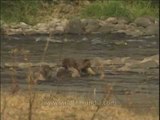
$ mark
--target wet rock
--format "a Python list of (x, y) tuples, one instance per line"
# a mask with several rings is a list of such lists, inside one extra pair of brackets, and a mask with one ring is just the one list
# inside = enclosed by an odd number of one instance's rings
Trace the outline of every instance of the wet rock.
[(132, 27), (137, 27), (137, 24), (135, 23), (130, 23), (129, 26)]
[(128, 35), (128, 31), (131, 31), (135, 29), (135, 26), (123, 24), (116, 24), (114, 27), (112, 34), (113, 33), (123, 33), (127, 35)]
[(89, 38), (86, 37), (82, 38), (82, 41), (88, 41), (88, 39)]
[(49, 31), (46, 29), (40, 28), (42, 29), (34, 30), (35, 35), (36, 34), (47, 34), (48, 33), (49, 35)]
[(53, 28), (50, 28), (50, 32), (51, 32), (55, 34), (60, 34), (65, 33), (65, 29), (68, 23), (68, 20), (64, 19), (63, 21), (59, 21), (59, 22), (55, 24)]
[(159, 35), (159, 24), (152, 24), (148, 26), (145, 30), (145, 35)]
[(118, 19), (115, 17), (109, 17), (109, 19), (108, 17), (106, 21), (105, 19), (105, 22), (113, 24), (117, 24), (118, 23)]
[(136, 37), (144, 35), (144, 31), (142, 29), (140, 30), (134, 23), (132, 24), (128, 24), (130, 25), (126, 26), (126, 30), (124, 31), (126, 35), (127, 35), (131, 36)]
[(83, 27), (87, 26), (88, 25), (88, 21), (92, 19), (81, 19), (81, 23)]
[(124, 46), (128, 45), (128, 43), (124, 41), (118, 41), (114, 42), (114, 45), (119, 46)]
[(92, 66), (90, 67), (103, 66), (104, 66), (105, 62), (105, 60), (104, 59), (99, 57), (95, 57), (94, 59), (91, 59), (91, 64)]
[(117, 24), (114, 26), (114, 30), (126, 30), (127, 28), (128, 27), (124, 24)]
[(158, 55), (154, 55), (156, 56), (147, 57), (142, 60), (143, 61), (138, 61), (135, 63), (130, 65), (131, 70), (132, 69), (139, 68), (146, 69), (154, 67), (157, 67), (159, 65), (158, 60)]
[(62, 34), (64, 32), (65, 28), (62, 26), (56, 26), (53, 31), (54, 34)]
[(135, 19), (134, 23), (138, 26), (148, 27), (150, 25), (154, 23), (150, 18), (146, 17), (139, 17)]
[(20, 28), (27, 29), (31, 27), (27, 24), (23, 22), (20, 22), (19, 25)]
[(39, 63), (25, 63), (21, 62), (23, 63), (5, 63), (4, 66), (5, 67), (7, 68), (10, 67), (25, 68), (32, 67), (45, 66), (46, 65), (53, 68), (54, 67), (58, 64), (52, 63), (41, 62)]
[(157, 68), (159, 65), (159, 55), (155, 55), (153, 56), (147, 57), (142, 60), (134, 60), (126, 61), (124, 67), (123, 65), (120, 69), (119, 67), (118, 70), (123, 71), (130, 71), (141, 72), (145, 72), (150, 68)]
[(49, 33), (49, 29), (47, 24), (43, 23), (38, 23), (38, 24), (32, 27), (34, 32), (32, 33), (34, 33), (37, 34), (35, 33), (40, 34)]
[(154, 56), (147, 57), (143, 59), (140, 63), (144, 63), (150, 61), (154, 61), (158, 66), (159, 64), (159, 55), (152, 55)]
[(126, 31), (124, 30), (117, 30), (112, 32), (113, 33), (115, 33), (126, 34)]
[(44, 23), (39, 23), (33, 27), (34, 29), (39, 30), (47, 30), (48, 28), (48, 26)]
[(58, 23), (59, 25), (60, 21), (59, 19), (54, 19), (50, 21), (47, 25), (49, 29), (54, 29), (57, 25)]
[(72, 19), (72, 21), (71, 19), (65, 29), (66, 34), (67, 33), (76, 34), (82, 34), (83, 32), (82, 24), (81, 23), (80, 19)]
[(138, 30), (129, 30), (125, 31), (126, 35), (132, 36), (135, 37), (142, 36), (143, 34), (143, 32), (137, 29)]
[(9, 29), (7, 32), (8, 35), (21, 34), (23, 34), (23, 32), (22, 28), (19, 28), (15, 29)]
[(125, 33), (127, 35), (131, 36), (136, 37), (144, 35), (144, 29), (145, 28), (141, 29), (138, 27), (137, 27), (135, 23), (132, 23), (128, 25), (123, 24), (125, 25), (121, 24), (117, 24), (114, 28), (115, 29), (114, 32), (117, 33)]
[(30, 28), (26, 29), (24, 29), (23, 32), (23, 34), (30, 34), (35, 33), (34, 29)]
[(32, 63), (6, 63), (5, 62), (4, 67), (11, 67), (24, 68), (29, 68), (27, 67), (32, 66)]
[(143, 32), (144, 32), (146, 28), (145, 28), (141, 26), (137, 27), (137, 29)]
[(118, 24), (128, 24), (130, 22), (128, 20), (121, 18), (119, 19), (118, 20)]
[(82, 21), (82, 25), (83, 25), (86, 33), (88, 33), (97, 32), (97, 31), (100, 26), (98, 21), (93, 19), (86, 19)]
[[(121, 65), (127, 63), (131, 61), (130, 57), (125, 57), (121, 58), (117, 57), (115, 58), (114, 58), (110, 60), (106, 60), (105, 63), (108, 64), (117, 65)], [(132, 60), (132, 62), (133, 62), (133, 61)]]
[(62, 21), (61, 19), (60, 25), (64, 27), (64, 28), (68, 25), (69, 21), (70, 20), (64, 19)]
[(98, 30), (99, 33), (111, 33), (114, 29), (114, 25), (112, 24), (105, 24), (105, 25), (100, 27)]
[(12, 25), (11, 26), (12, 29), (26, 29), (30, 28), (30, 25), (27, 24), (23, 22), (20, 22), (20, 23)]
[(68, 23), (68, 20), (66, 19), (61, 20), (59, 19), (53, 19), (52, 21), (48, 23), (49, 31), (50, 33), (57, 34), (61, 34), (65, 32), (65, 29)]
[(132, 68), (135, 67), (140, 67), (145, 69), (158, 67), (157, 63), (154, 61), (150, 60), (148, 61), (142, 62), (138, 64), (136, 65), (138, 66), (134, 65), (136, 66), (132, 66)]
[(49, 23), (49, 25), (53, 25), (53, 24), (61, 22), (61, 20), (57, 18), (53, 18)]
[(125, 65), (117, 69), (119, 71), (131, 71), (130, 65), (131, 66), (133, 64), (130, 63), (126, 63)]

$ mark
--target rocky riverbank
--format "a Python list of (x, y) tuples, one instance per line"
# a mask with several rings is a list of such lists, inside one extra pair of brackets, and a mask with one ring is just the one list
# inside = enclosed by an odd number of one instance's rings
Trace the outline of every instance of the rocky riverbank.
[(6, 35), (25, 34), (23, 35), (42, 34), (51, 34), (53, 35), (60, 34), (104, 34), (121, 33), (130, 36), (134, 37), (147, 36), (159, 36), (159, 20), (156, 19), (151, 17), (140, 17), (136, 19), (134, 20), (136, 21), (131, 22), (122, 18), (110, 17), (104, 20), (94, 19), (77, 19), (79, 18), (73, 19), (59, 19), (55, 18), (50, 21), (46, 23), (39, 23), (33, 26), (27, 24), (23, 22), (21, 22), (17, 24), (8, 25), (2, 22), (1, 23), (1, 34)]

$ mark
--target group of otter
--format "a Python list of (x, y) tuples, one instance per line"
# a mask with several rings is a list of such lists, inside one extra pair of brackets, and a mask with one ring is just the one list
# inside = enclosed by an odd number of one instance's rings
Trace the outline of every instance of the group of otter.
[[(64, 78), (65, 77), (73, 78), (85, 76), (89, 76), (100, 75), (100, 79), (103, 79), (104, 77), (104, 65), (101, 59), (98, 58), (94, 59), (80, 59), (68, 58), (64, 58), (62, 61), (61, 66), (56, 70), (56, 74), (55, 77), (59, 80)], [(53, 74), (52, 69), (52, 68), (47, 65), (39, 67), (41, 68), (37, 71), (33, 72), (32, 79), (34, 79), (34, 81), (38, 81), (39, 80), (43, 81), (45, 80), (52, 79)]]

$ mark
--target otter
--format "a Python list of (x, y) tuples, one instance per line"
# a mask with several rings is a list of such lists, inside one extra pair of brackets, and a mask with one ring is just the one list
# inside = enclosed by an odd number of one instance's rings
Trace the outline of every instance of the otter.
[(105, 62), (101, 58), (87, 59), (80, 59), (68, 58), (64, 58), (62, 61), (61, 67), (56, 70), (56, 74), (49, 65), (45, 65), (41, 66), (38, 70), (35, 70), (35, 71), (31, 73), (30, 81), (37, 83), (37, 81), (42, 81), (51, 80), (53, 78), (57, 78), (55, 79), (59, 80), (67, 78), (76, 78), (84, 76), (90, 76), (99, 75), (100, 77), (100, 79), (104, 79), (105, 75), (104, 72), (104, 68)]
[(96, 74), (96, 75), (100, 75), (100, 79), (103, 80), (105, 77), (104, 69), (105, 67), (105, 63), (106, 65), (105, 60), (101, 59), (103, 58), (97, 57), (95, 58), (90, 61), (91, 63), (91, 67), (94, 71)]
[(78, 63), (78, 68), (79, 72), (83, 75), (95, 75), (96, 74), (92, 68), (91, 67), (91, 60), (89, 59), (84, 59), (78, 62), (79, 64)]
[(58, 80), (62, 80), (71, 78), (75, 78), (80, 77), (80, 74), (78, 70), (72, 67), (71, 67), (67, 69), (63, 68), (65, 67), (61, 67), (57, 69), (56, 78)]
[(69, 73), (71, 77), (81, 77), (83, 75), (95, 75), (95, 72), (92, 70), (91, 65), (90, 59), (84, 59), (78, 60), (71, 58), (67, 58), (63, 59), (61, 67), (63, 67), (57, 72), (57, 76), (59, 76), (66, 72), (67, 74), (67, 72)]
[(35, 69), (31, 74), (30, 72), (29, 78), (28, 78), (30, 83), (35, 84), (38, 82), (36, 81), (41, 81), (50, 80), (52, 77), (52, 68), (48, 65), (42, 65), (44, 66), (40, 66), (40, 68)]

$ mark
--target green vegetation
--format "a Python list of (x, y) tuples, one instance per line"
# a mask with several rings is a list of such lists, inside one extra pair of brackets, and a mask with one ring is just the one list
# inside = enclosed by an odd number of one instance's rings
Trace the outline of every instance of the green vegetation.
[(37, 4), (37, 1), (33, 1), (27, 2), (20, 0), (21, 1), (16, 0), (16, 1), (10, 3), (5, 1), (2, 1), (1, 12), (1, 13), (2, 20), (9, 22), (14, 22), (12, 21), (17, 22), (24, 21), (24, 22), (28, 21), (26, 22), (30, 22), (34, 19), (34, 15), (37, 14), (37, 9), (38, 11), (39, 4)]
[(131, 20), (135, 19), (136, 17), (143, 16), (149, 16), (158, 17), (159, 15), (159, 7), (157, 6), (153, 6), (151, 2), (152, 1), (135, 1), (130, 3), (123, 0), (119, 1), (111, 1), (99, 2), (95, 2), (85, 7), (82, 11), (82, 17), (100, 18), (114, 17), (125, 17), (130, 19)]
[(1, 3), (1, 16), (2, 20), (8, 23), (12, 23), (13, 22), (17, 23), (18, 22), (22, 22), (22, 21), (29, 24), (34, 24), (38, 22), (46, 17), (51, 13), (51, 4), (49, 9), (48, 5), (49, 6), (47, 3), (45, 5), (42, 1), (38, 0), (13, 0), (15, 1), (7, 0), (2, 0)]
[(133, 18), (135, 18), (141, 16), (150, 16), (157, 17), (158, 19), (159, 15), (159, 6), (154, 6), (150, 3), (152, 2), (147, 1), (149, 2), (143, 1), (137, 1), (139, 2), (135, 2), (132, 4), (128, 5), (128, 9), (129, 9), (131, 13)]
[[(75, 3), (79, 0), (73, 1), (75, 0), (59, 0), (61, 1), (56, 0), (5, 0), (1, 0), (1, 20), (6, 22), (7, 23), (13, 23), (22, 22), (22, 21), (28, 24), (35, 24), (39, 22), (45, 21), (51, 19), (49, 18), (57, 17), (57, 13), (59, 16), (63, 16), (67, 18), (71, 18), (74, 16), (79, 16), (85, 18), (105, 18), (113, 16), (118, 17), (125, 17), (131, 19), (129, 20), (134, 20), (136, 17), (141, 16), (150, 16), (159, 17), (159, 7), (157, 4), (150, 0), (146, 1), (138, 0), (128, 0), (130, 1), (124, 0), (95, 0), (87, 0), (90, 1), (90, 4), (86, 4), (86, 3), (80, 0), (77, 5), (77, 3)], [(75, 8), (70, 11), (69, 12), (65, 12), (65, 5), (61, 6), (60, 1), (64, 2), (63, 4), (70, 5), (70, 7)], [(74, 10), (75, 12), (76, 13), (72, 14), (71, 14)]]
[(83, 11), (82, 12), (82, 16), (87, 17), (100, 18), (113, 16), (118, 17), (128, 17), (129, 15), (128, 9), (124, 6), (124, 2), (116, 1), (111, 1), (107, 2), (103, 2), (105, 3), (100, 2), (96, 2), (92, 4), (88, 5), (90, 6), (85, 7)]

